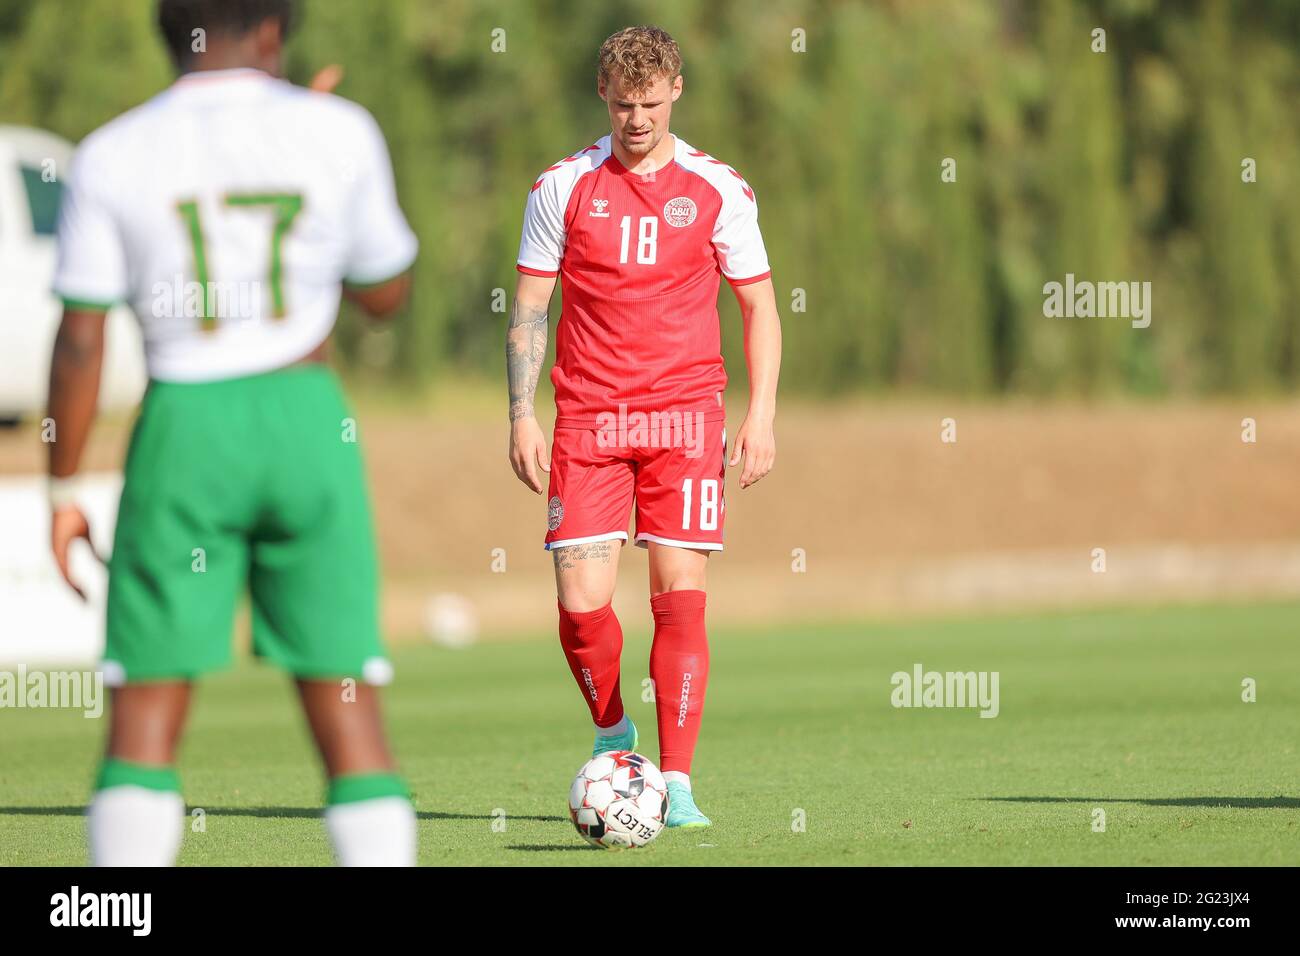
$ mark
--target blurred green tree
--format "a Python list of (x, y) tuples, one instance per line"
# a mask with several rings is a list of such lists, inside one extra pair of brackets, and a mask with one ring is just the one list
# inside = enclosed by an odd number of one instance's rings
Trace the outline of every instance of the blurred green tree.
[[(413, 317), (395, 326), (379, 350), (350, 315), (339, 325), (341, 352), (359, 371), (418, 383), (443, 367), (499, 375), (503, 295), (509, 297), (524, 200), (538, 172), (608, 132), (594, 89), (594, 56), (603, 37), (629, 23), (655, 21), (679, 39), (685, 59), (686, 94), (674, 112), (674, 128), (686, 140), (737, 168), (755, 188), (786, 329), (785, 387), (811, 394), (865, 391), (1056, 394), (1234, 392), (1296, 386), (1300, 373), (1300, 5), (1291, 0), (1004, 0), (1000, 3), (807, 0), (758, 5), (740, 0), (581, 0), (396, 0), (356, 5), (308, 0), (289, 52), (290, 78), (302, 82), (330, 62), (347, 70), (338, 92), (371, 108), (389, 137), (404, 207), (422, 240)], [(75, 139), (166, 86), (170, 67), (153, 30), (153, 3), (113, 0), (0, 0), (0, 122), (41, 126)], [(1043, 315), (1043, 286), (1068, 274), (1091, 281), (1151, 281), (1154, 299), (1152, 327), (1138, 331), (1121, 319), (1052, 319)], [(723, 286), (724, 349), (734, 372), (742, 367), (739, 321)], [(1258, 181), (1242, 182), (1242, 161), (1254, 159)], [(944, 160), (955, 162), (956, 181), (941, 179)], [(1105, 29), (1106, 50), (1094, 50), (1096, 29)]]

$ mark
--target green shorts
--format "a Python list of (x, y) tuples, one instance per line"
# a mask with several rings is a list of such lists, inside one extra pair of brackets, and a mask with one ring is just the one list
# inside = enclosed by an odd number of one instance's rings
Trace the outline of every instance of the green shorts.
[(253, 607), (253, 652), (300, 677), (330, 679), (349, 676), (381, 684), (392, 676), (378, 630), (377, 567), (371, 513), (354, 423), (333, 373), (323, 366), (303, 365), (254, 376), (207, 383), (150, 383), (130, 444), (110, 568), (104, 673), (107, 683), (187, 679), (231, 665), (235, 606), (247, 585)]

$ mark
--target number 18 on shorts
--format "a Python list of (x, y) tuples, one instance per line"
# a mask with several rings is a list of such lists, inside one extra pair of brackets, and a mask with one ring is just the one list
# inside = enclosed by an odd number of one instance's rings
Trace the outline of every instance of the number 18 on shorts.
[(548, 498), (548, 532), (544, 543), (547, 549), (614, 539), (626, 540), (629, 511), (635, 502), (635, 542), (644, 547), (651, 541), (673, 546), (710, 550), (722, 550), (725, 507), (726, 434), (724, 421), (693, 421), (691, 412), (676, 417), (688, 420), (684, 427), (658, 429), (601, 428), (557, 426), (554, 435)]

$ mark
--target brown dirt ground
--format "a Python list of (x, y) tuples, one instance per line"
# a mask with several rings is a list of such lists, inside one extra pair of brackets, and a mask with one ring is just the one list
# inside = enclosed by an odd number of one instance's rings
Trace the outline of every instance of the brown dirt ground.
[[(729, 623), (1114, 601), (1295, 595), (1300, 591), (1300, 403), (1250, 400), (1219, 404), (975, 404), (932, 400), (783, 406), (778, 419), (778, 466), (764, 482), (742, 493), (731, 476), (727, 494), (727, 551), (710, 562), (710, 620)], [(418, 635), (429, 595), (451, 591), (472, 601), (484, 634), (551, 631), (554, 605), (549, 558), (541, 549), (546, 503), (517, 483), (505, 459), (507, 433), (498, 410), (401, 409), (362, 401), (358, 415), (370, 470), (386, 584), (386, 622), (392, 635)], [(648, 617), (644, 551), (628, 548), (617, 607), (631, 627)], [(34, 426), (0, 434), (0, 474), (38, 471), (44, 463)], [(130, 422), (120, 419), (98, 424), (83, 467), (109, 470), (120, 466)], [(1095, 575), (1090, 567), (1093, 548), (1106, 548), (1107, 572)], [(957, 442), (940, 442), (941, 419), (956, 419)], [(1258, 421), (1257, 443), (1241, 441), (1243, 417)], [(792, 571), (793, 549), (805, 549), (806, 573)], [(504, 548), (506, 571), (493, 572), (493, 551)]]

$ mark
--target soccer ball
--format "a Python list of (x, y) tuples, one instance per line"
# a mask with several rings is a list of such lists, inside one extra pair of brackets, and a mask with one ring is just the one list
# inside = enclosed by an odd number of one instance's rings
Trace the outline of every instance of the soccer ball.
[(664, 826), (669, 804), (665, 782), (659, 769), (644, 756), (630, 751), (610, 751), (594, 757), (581, 768), (572, 785), (569, 796), (570, 815), (578, 832), (592, 844), (610, 850), (643, 846), (654, 840)]

